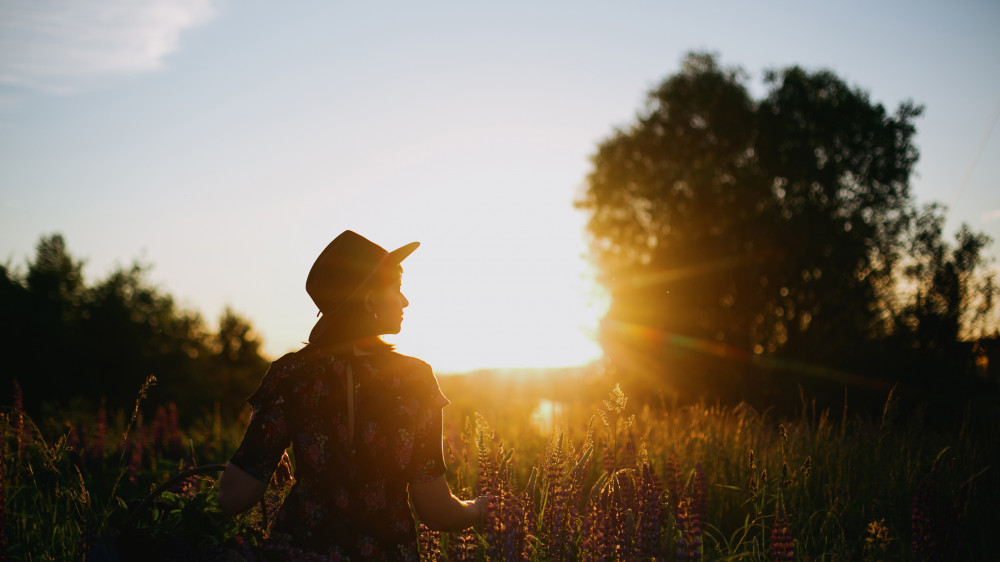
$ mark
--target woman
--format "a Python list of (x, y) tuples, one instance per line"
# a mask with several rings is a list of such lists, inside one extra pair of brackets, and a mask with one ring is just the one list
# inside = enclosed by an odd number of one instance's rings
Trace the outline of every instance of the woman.
[(271, 536), (294, 546), (326, 555), (357, 559), (417, 560), (417, 533), (407, 499), (407, 492), (421, 521), (433, 530), (456, 531), (484, 522), (487, 499), (460, 501), (449, 491), (442, 454), (442, 408), (448, 404), (426, 362), (397, 354), (378, 336), (400, 332), (403, 310), (409, 303), (400, 291), (401, 261), (420, 245), (415, 242), (390, 252), (350, 230), (343, 232), (319, 255), (307, 278), (306, 289), (322, 314), (303, 350), (283, 356), (272, 364), (255, 393), (248, 400), (254, 409), (245, 437), (220, 478), (219, 501), (226, 513), (236, 514), (256, 505), (289, 443), (293, 447), (296, 481), (276, 517)]

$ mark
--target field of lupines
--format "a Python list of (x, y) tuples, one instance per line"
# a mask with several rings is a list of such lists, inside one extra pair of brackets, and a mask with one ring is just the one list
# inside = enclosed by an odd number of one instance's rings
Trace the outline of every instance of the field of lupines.
[[(476, 381), (474, 397), (467, 380), (441, 378), (442, 388), (454, 403), (446, 409), (445, 452), (452, 488), (462, 497), (490, 494), (494, 504), (482, 532), (438, 533), (421, 528), (421, 552), (426, 560), (934, 560), (985, 558), (992, 549), (987, 534), (996, 520), (998, 422), (961, 416), (951, 425), (930, 424), (917, 408), (902, 416), (891, 394), (879, 418), (814, 410), (804, 399), (800, 415), (781, 420), (743, 405), (731, 408), (697, 405), (678, 408), (636, 407), (618, 387), (594, 403), (550, 401), (492, 377)], [(321, 560), (305, 553), (267, 543), (267, 523), (292, 483), (287, 464), (278, 470), (261, 505), (236, 519), (222, 515), (214, 495), (218, 467), (237, 446), (246, 420), (222, 420), (217, 413), (182, 429), (175, 404), (142, 415), (141, 411), (77, 413), (58, 419), (32, 420), (22, 411), (17, 388), (0, 418), (0, 553), (9, 560)], [(148, 384), (139, 395), (155, 392)]]

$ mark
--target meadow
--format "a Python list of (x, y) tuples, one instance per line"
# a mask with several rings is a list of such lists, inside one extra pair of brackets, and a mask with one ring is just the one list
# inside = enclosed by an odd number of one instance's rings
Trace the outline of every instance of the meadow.
[[(459, 497), (493, 496), (493, 508), (482, 532), (438, 533), (420, 528), (421, 553), (426, 560), (969, 560), (987, 558), (999, 489), (996, 473), (1000, 428), (995, 417), (965, 409), (942, 422), (929, 405), (901, 406), (896, 390), (888, 395), (880, 415), (819, 408), (805, 395), (796, 414), (783, 416), (748, 406), (672, 405), (630, 397), (606, 375), (563, 372), (557, 377), (524, 378), (485, 373), (440, 379), (442, 389), (453, 403), (445, 409), (445, 452), (450, 485)], [(33, 419), (24, 413), (18, 388), (0, 418), (2, 441), (0, 469), (0, 552), (9, 560), (274, 560), (319, 558), (266, 543), (268, 521), (292, 483), (284, 467), (278, 470), (261, 505), (234, 519), (221, 513), (214, 494), (218, 470), (238, 444), (248, 415), (226, 420), (217, 410), (182, 428), (178, 406), (139, 407), (155, 398), (156, 386), (148, 381), (133, 412), (75, 411)]]

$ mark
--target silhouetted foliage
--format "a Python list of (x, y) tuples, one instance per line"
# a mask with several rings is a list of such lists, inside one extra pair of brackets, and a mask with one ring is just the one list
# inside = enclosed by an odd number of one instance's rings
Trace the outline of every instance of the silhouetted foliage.
[(104, 397), (112, 408), (129, 408), (147, 375), (156, 375), (159, 384), (149, 402), (149, 408), (170, 401), (182, 404), (189, 415), (214, 408), (216, 403), (229, 414), (239, 410), (266, 368), (267, 360), (260, 355), (260, 344), (249, 322), (228, 308), (222, 316), (218, 332), (209, 332), (199, 314), (177, 308), (172, 298), (148, 282), (146, 266), (136, 263), (127, 268), (118, 268), (92, 286), (86, 285), (82, 272), (84, 264), (71, 256), (61, 235), (55, 234), (40, 239), (34, 259), (27, 264), (27, 274), (20, 274), (8, 266), (0, 267), (0, 348), (6, 363), (0, 378), (3, 388), (12, 389), (11, 380), (17, 380), (23, 389), (27, 410), (36, 411), (44, 405), (63, 407), (71, 404), (92, 407)]
[[(712, 54), (690, 54), (677, 73), (652, 90), (635, 123), (612, 134), (598, 146), (585, 193), (577, 205), (588, 211), (593, 255), (613, 299), (602, 327), (602, 342), (608, 355), (629, 373), (660, 372), (681, 391), (734, 399), (765, 395), (803, 380), (872, 383), (872, 379), (922, 378), (944, 364), (954, 364), (955, 347), (973, 299), (989, 309), (993, 304), (972, 294), (985, 287), (979, 277), (989, 239), (964, 227), (953, 250), (941, 238), (941, 216), (933, 207), (918, 213), (909, 191), (909, 178), (919, 154), (912, 140), (921, 107), (905, 101), (892, 113), (829, 71), (810, 72), (797, 67), (766, 73), (764, 99), (752, 99), (743, 70), (722, 68)], [(942, 346), (948, 361), (926, 363)]]

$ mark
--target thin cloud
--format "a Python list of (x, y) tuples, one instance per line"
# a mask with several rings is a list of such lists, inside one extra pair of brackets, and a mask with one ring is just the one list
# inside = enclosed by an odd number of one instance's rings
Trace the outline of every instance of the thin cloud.
[(210, 0), (98, 0), (86, 2), (70, 0), (33, 0), (0, 3), (0, 84), (16, 85), (51, 91), (72, 91), (81, 80), (108, 75), (149, 71), (162, 66), (164, 57), (177, 50), (181, 31), (208, 22), (215, 13)]
[(1000, 220), (1000, 209), (995, 209), (994, 211), (988, 212), (983, 215), (983, 223), (989, 223), (996, 220)]

